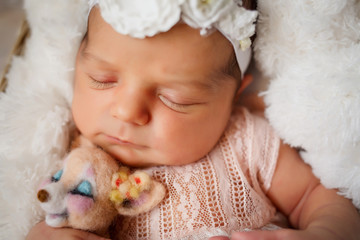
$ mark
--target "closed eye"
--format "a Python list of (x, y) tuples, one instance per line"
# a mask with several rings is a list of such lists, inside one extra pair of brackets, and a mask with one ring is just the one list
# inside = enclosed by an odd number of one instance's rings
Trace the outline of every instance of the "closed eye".
[(73, 190), (69, 193), (76, 195), (79, 195), (87, 197), (93, 198), (92, 186), (90, 182), (86, 180), (84, 180)]
[(159, 98), (163, 103), (165, 105), (171, 109), (172, 109), (178, 112), (185, 112), (187, 107), (194, 105), (195, 104), (184, 104), (176, 103), (170, 100), (164, 96), (163, 95), (159, 95)]
[(109, 80), (101, 81), (103, 80), (98, 80), (93, 77), (90, 76), (90, 86), (95, 89), (102, 90), (108, 89), (114, 87), (117, 83), (117, 81)]

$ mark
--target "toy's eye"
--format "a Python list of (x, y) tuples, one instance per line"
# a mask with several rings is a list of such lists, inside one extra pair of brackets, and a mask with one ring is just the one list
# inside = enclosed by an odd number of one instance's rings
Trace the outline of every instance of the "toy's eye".
[(51, 181), (54, 182), (58, 182), (60, 179), (63, 173), (63, 170), (60, 170), (54, 174), (51, 178)]
[(93, 197), (92, 191), (92, 187), (90, 182), (86, 180), (85, 180), (81, 182), (75, 189), (70, 192), (73, 194), (77, 194), (88, 197)]

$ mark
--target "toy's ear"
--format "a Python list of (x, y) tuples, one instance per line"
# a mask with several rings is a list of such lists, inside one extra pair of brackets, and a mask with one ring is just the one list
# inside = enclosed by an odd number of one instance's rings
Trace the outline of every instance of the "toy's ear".
[(112, 182), (113, 189), (110, 195), (110, 198), (113, 203), (119, 214), (123, 215), (132, 216), (149, 211), (159, 204), (165, 196), (166, 191), (164, 186), (160, 183), (151, 178), (148, 174), (142, 171), (137, 171), (132, 174), (126, 169), (122, 168), (120, 172), (116, 173), (113, 177)]
[(132, 202), (131, 204), (127, 205), (128, 204), (123, 204), (115, 205), (116, 209), (118, 210), (119, 214), (123, 215), (132, 216), (149, 211), (159, 204), (163, 199), (165, 196), (165, 192), (166, 194), (165, 188), (161, 183), (154, 181), (152, 185), (152, 189), (148, 192), (142, 194), (141, 198)]

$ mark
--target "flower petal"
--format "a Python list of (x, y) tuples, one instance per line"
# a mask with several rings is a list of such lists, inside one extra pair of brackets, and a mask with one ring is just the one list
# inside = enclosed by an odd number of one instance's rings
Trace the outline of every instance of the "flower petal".
[(117, 32), (137, 38), (151, 37), (160, 32), (166, 32), (179, 21), (181, 12), (180, 4), (185, 0), (177, 0), (173, 1), (165, 0), (100, 0), (99, 4), (102, 16), (106, 22), (110, 24)]

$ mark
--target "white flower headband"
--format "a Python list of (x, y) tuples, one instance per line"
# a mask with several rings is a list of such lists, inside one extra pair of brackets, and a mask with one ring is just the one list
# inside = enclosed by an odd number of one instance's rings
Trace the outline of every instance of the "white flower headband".
[(204, 35), (215, 28), (224, 35), (232, 44), (234, 48), (238, 64), (243, 75), (250, 62), (251, 56), (251, 51), (250, 47), (251, 43), (250, 37), (255, 33), (255, 21), (257, 16), (257, 12), (248, 10), (242, 7), (242, 0), (89, 0), (90, 11), (96, 5), (100, 7), (101, 14), (105, 21), (111, 25), (117, 32), (136, 38), (142, 38), (154, 36), (158, 33), (167, 31), (181, 20), (192, 28), (201, 29), (200, 34)]

